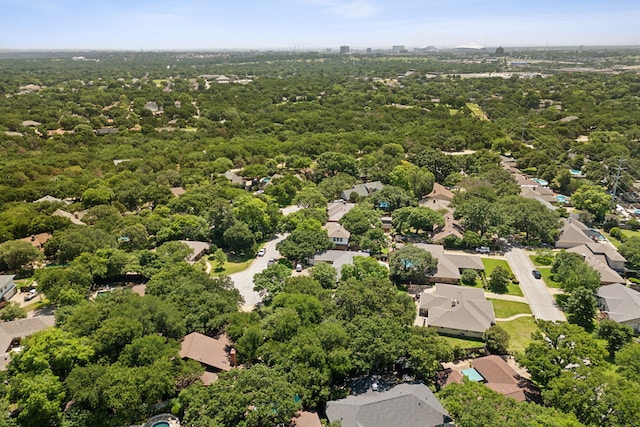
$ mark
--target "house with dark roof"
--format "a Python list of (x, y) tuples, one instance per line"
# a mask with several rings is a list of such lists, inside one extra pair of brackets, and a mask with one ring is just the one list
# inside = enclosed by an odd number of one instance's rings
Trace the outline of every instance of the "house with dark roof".
[(178, 241), (184, 244), (191, 249), (191, 253), (186, 257), (186, 261), (192, 264), (199, 260), (210, 248), (210, 244), (206, 242), (183, 240)]
[(438, 284), (420, 294), (419, 315), (427, 320), (425, 326), (432, 327), (442, 334), (481, 338), (486, 330), (496, 324), (494, 309), (491, 301), (487, 300), (482, 289), (466, 287), (455, 285)]
[(71, 202), (49, 195), (46, 195), (32, 202), (33, 203), (43, 203), (41, 202), (58, 203), (71, 204)]
[(42, 251), (44, 250), (44, 245), (49, 239), (53, 237), (51, 233), (40, 233), (36, 234), (20, 239), (22, 241), (30, 243), (34, 247)]
[[(17, 289), (14, 280), (15, 275), (0, 275), (0, 301), (7, 301), (17, 293)], [(2, 350), (0, 347), (0, 351)]]
[(229, 371), (236, 363), (235, 356), (235, 351), (232, 347), (228, 337), (224, 334), (217, 338), (212, 338), (202, 334), (195, 332), (186, 336), (182, 343), (180, 353), (180, 358), (194, 360), (202, 364), (205, 369), (205, 371), (201, 378), (204, 385), (209, 385), (218, 378), (218, 373), (222, 371)]
[(383, 184), (379, 181), (372, 182), (354, 185), (351, 189), (345, 190), (340, 193), (340, 198), (347, 201), (351, 200), (352, 194), (356, 195), (359, 197), (366, 197), (383, 188)]
[(605, 314), (607, 318), (616, 322), (630, 326), (636, 334), (640, 333), (640, 293), (622, 284), (618, 283), (607, 286), (600, 287), (597, 291), (597, 300), (600, 310)]
[(401, 384), (383, 392), (370, 391), (364, 394), (327, 402), (326, 413), (330, 422), (340, 421), (342, 427), (437, 427), (454, 426), (452, 418), (427, 386), (423, 384)]

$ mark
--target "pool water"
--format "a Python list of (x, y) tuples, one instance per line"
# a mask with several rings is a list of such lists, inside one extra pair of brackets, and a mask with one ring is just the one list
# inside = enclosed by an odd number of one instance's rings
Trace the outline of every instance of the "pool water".
[(549, 183), (545, 180), (538, 178), (537, 178), (533, 180), (535, 181), (535, 182), (543, 186), (549, 185), (547, 184)]
[(556, 195), (556, 199), (561, 203), (566, 203), (567, 199), (567, 196), (563, 195)]
[(160, 421), (160, 422), (155, 423), (154, 422), (153, 427), (170, 427), (170, 425), (169, 423), (164, 421)]

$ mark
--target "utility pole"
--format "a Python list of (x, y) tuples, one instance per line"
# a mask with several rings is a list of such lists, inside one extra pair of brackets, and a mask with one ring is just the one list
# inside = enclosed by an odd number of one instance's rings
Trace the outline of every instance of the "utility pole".
[(626, 170), (626, 168), (623, 168), (622, 165), (624, 163), (625, 159), (621, 158), (618, 160), (618, 164), (616, 168), (615, 167), (616, 172), (612, 193), (612, 203), (615, 207), (616, 200), (619, 181), (621, 177), (622, 171)]

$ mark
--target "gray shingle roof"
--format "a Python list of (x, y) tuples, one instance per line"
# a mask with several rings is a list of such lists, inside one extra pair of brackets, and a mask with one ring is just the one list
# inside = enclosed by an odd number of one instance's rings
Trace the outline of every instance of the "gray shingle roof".
[(605, 311), (610, 319), (620, 323), (634, 320), (640, 318), (640, 293), (619, 283), (600, 287), (597, 291), (597, 295), (603, 307), (603, 311)]
[(429, 326), (448, 328), (463, 331), (483, 332), (495, 323), (495, 315), (492, 303), (486, 299), (482, 289), (464, 287), (456, 285), (436, 284), (434, 287), (423, 292), (420, 297), (420, 311), (428, 311), (427, 322)]
[(401, 384), (385, 392), (371, 392), (361, 395), (348, 397), (344, 399), (328, 402), (326, 410), (327, 416), (330, 422), (341, 421), (342, 427), (423, 427), (440, 426), (451, 420), (450, 416), (426, 385), (422, 384)]
[(5, 352), (13, 340), (17, 338), (24, 338), (42, 330), (53, 326), (55, 322), (54, 316), (37, 316), (32, 318), (19, 319), (13, 321), (0, 323), (0, 352)]

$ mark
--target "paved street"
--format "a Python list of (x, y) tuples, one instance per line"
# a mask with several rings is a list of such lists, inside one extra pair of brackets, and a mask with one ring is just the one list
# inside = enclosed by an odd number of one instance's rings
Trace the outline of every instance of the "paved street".
[(265, 255), (262, 257), (257, 257), (248, 268), (238, 273), (232, 274), (229, 277), (233, 280), (235, 287), (239, 290), (245, 301), (245, 306), (254, 306), (262, 300), (259, 294), (253, 291), (253, 276), (267, 268), (267, 263), (270, 258), (279, 258), (280, 256), (276, 248), (276, 244), (285, 238), (285, 235), (278, 235), (276, 238), (266, 243), (264, 247), (266, 251)]
[(531, 309), (536, 319), (555, 321), (566, 321), (565, 316), (557, 306), (554, 300), (543, 281), (544, 280), (534, 278), (532, 274), (534, 266), (524, 250), (517, 248), (512, 248), (505, 256), (514, 274), (518, 279), (524, 295), (528, 301)]

